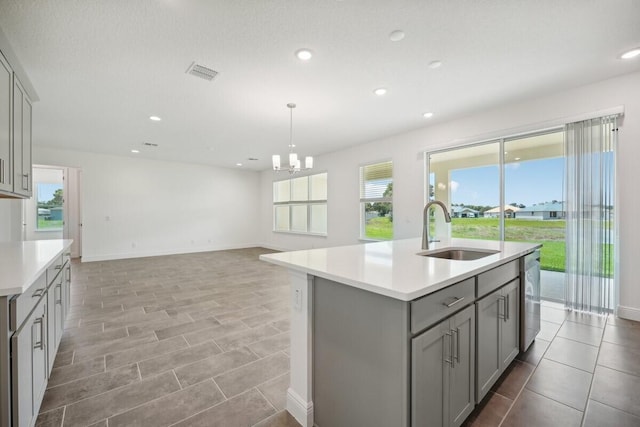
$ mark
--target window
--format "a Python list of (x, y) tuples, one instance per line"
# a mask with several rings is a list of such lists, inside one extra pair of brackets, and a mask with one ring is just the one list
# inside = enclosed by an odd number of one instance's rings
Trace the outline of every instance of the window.
[(393, 186), (392, 171), (393, 173), (392, 161), (368, 165), (360, 167), (360, 183), (361, 239), (374, 240), (389, 240), (393, 238), (393, 219), (392, 200)]
[(308, 176), (300, 177), (273, 182), (274, 224), (274, 231), (323, 235), (327, 235), (327, 172)]
[(63, 188), (62, 184), (56, 183), (37, 183), (36, 188), (37, 217), (36, 226), (36, 230), (46, 231), (63, 230)]

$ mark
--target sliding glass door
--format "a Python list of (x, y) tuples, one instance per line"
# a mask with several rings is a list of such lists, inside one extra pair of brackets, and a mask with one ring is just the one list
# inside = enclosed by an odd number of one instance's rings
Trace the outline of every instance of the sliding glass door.
[(429, 186), (429, 198), (441, 201), (449, 208), (452, 219), (450, 227), (445, 224), (444, 218), (437, 209), (435, 221), (432, 221), (432, 236), (493, 240), (501, 240), (500, 225), (502, 215), (500, 188), (500, 141), (428, 154)]
[(504, 192), (507, 203), (514, 211), (512, 216), (504, 221), (505, 240), (541, 243), (541, 298), (563, 303), (565, 294), (564, 288), (565, 254), (566, 205), (564, 196), (565, 168), (563, 131), (555, 132), (504, 141)]

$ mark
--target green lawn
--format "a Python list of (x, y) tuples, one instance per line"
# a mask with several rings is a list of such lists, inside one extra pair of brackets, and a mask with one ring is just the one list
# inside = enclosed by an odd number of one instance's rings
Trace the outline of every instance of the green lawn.
[[(541, 269), (545, 270), (565, 272), (565, 220), (551, 220), (547, 221), (515, 219), (505, 219), (505, 235), (507, 241), (513, 241), (539, 243), (543, 245), (541, 251)], [(499, 218), (452, 218), (451, 231), (452, 237), (457, 238), (499, 240)], [(374, 239), (387, 240), (393, 238), (392, 229), (393, 225), (388, 217), (377, 217), (368, 221), (366, 225), (366, 237)], [(613, 260), (610, 260), (609, 265), (605, 267), (606, 274), (610, 276), (613, 271)], [(432, 236), (434, 231), (434, 221), (431, 221), (431, 230)]]
[(57, 229), (62, 229), (63, 227), (63, 220), (49, 220), (42, 218), (38, 218), (38, 230)]
[[(507, 241), (515, 241), (537, 243), (542, 243), (541, 256), (541, 266), (542, 270), (565, 271), (565, 221), (561, 220), (544, 221), (534, 220), (513, 219), (507, 218), (505, 222), (505, 236)], [(463, 238), (470, 238), (499, 240), (499, 218), (452, 218), (452, 237)]]
[(376, 217), (367, 221), (365, 227), (365, 237), (367, 238), (379, 240), (389, 240), (393, 238), (393, 224), (389, 217)]

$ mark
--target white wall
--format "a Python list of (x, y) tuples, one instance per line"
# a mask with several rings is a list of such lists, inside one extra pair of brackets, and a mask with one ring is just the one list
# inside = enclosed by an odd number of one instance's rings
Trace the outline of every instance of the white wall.
[(23, 203), (21, 199), (8, 199), (0, 198), (0, 242), (5, 241), (18, 241), (23, 240), (22, 233), (22, 209)]
[(619, 132), (617, 183), (618, 189), (617, 211), (619, 215), (620, 244), (618, 249), (621, 315), (640, 320), (640, 286), (635, 285), (640, 274), (640, 265), (637, 261), (637, 246), (640, 241), (640, 224), (634, 213), (640, 209), (640, 194), (635, 185), (640, 179), (638, 164), (640, 157), (640, 73), (633, 73), (586, 86), (566, 90), (528, 101), (486, 110), (469, 116), (317, 157), (315, 169), (328, 171), (328, 236), (324, 238), (285, 234), (272, 232), (272, 181), (279, 178), (270, 170), (262, 173), (262, 206), (261, 224), (263, 246), (288, 250), (358, 243), (359, 234), (358, 165), (379, 160), (393, 159), (394, 165), (394, 234), (396, 239), (420, 236), (421, 232), (421, 217), (424, 200), (424, 163), (419, 153), (428, 148), (450, 146), (528, 131), (532, 131), (561, 124), (568, 118), (617, 106), (625, 106), (625, 116)]
[(81, 192), (83, 235), (82, 247), (83, 261), (147, 256), (253, 246), (258, 243), (258, 206), (260, 181), (259, 173), (197, 165), (91, 153), (34, 147), (34, 163), (82, 168)]

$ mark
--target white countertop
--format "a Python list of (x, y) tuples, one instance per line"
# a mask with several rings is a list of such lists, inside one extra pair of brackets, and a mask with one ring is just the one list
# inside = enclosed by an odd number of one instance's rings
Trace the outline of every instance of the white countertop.
[(446, 247), (469, 248), (501, 251), (477, 260), (461, 261), (442, 259), (416, 255), (421, 251), (421, 238), (407, 239), (328, 248), (305, 250), (262, 255), (259, 259), (289, 268), (404, 301), (410, 301), (436, 291), (499, 265), (527, 254), (540, 247), (541, 244), (463, 239), (454, 239), (430, 244), (430, 250), (439, 249)]
[(27, 290), (34, 281), (40, 277), (62, 252), (70, 247), (72, 240), (63, 240), (48, 240), (13, 242), (0, 242), (0, 297), (4, 296), (20, 294)]

